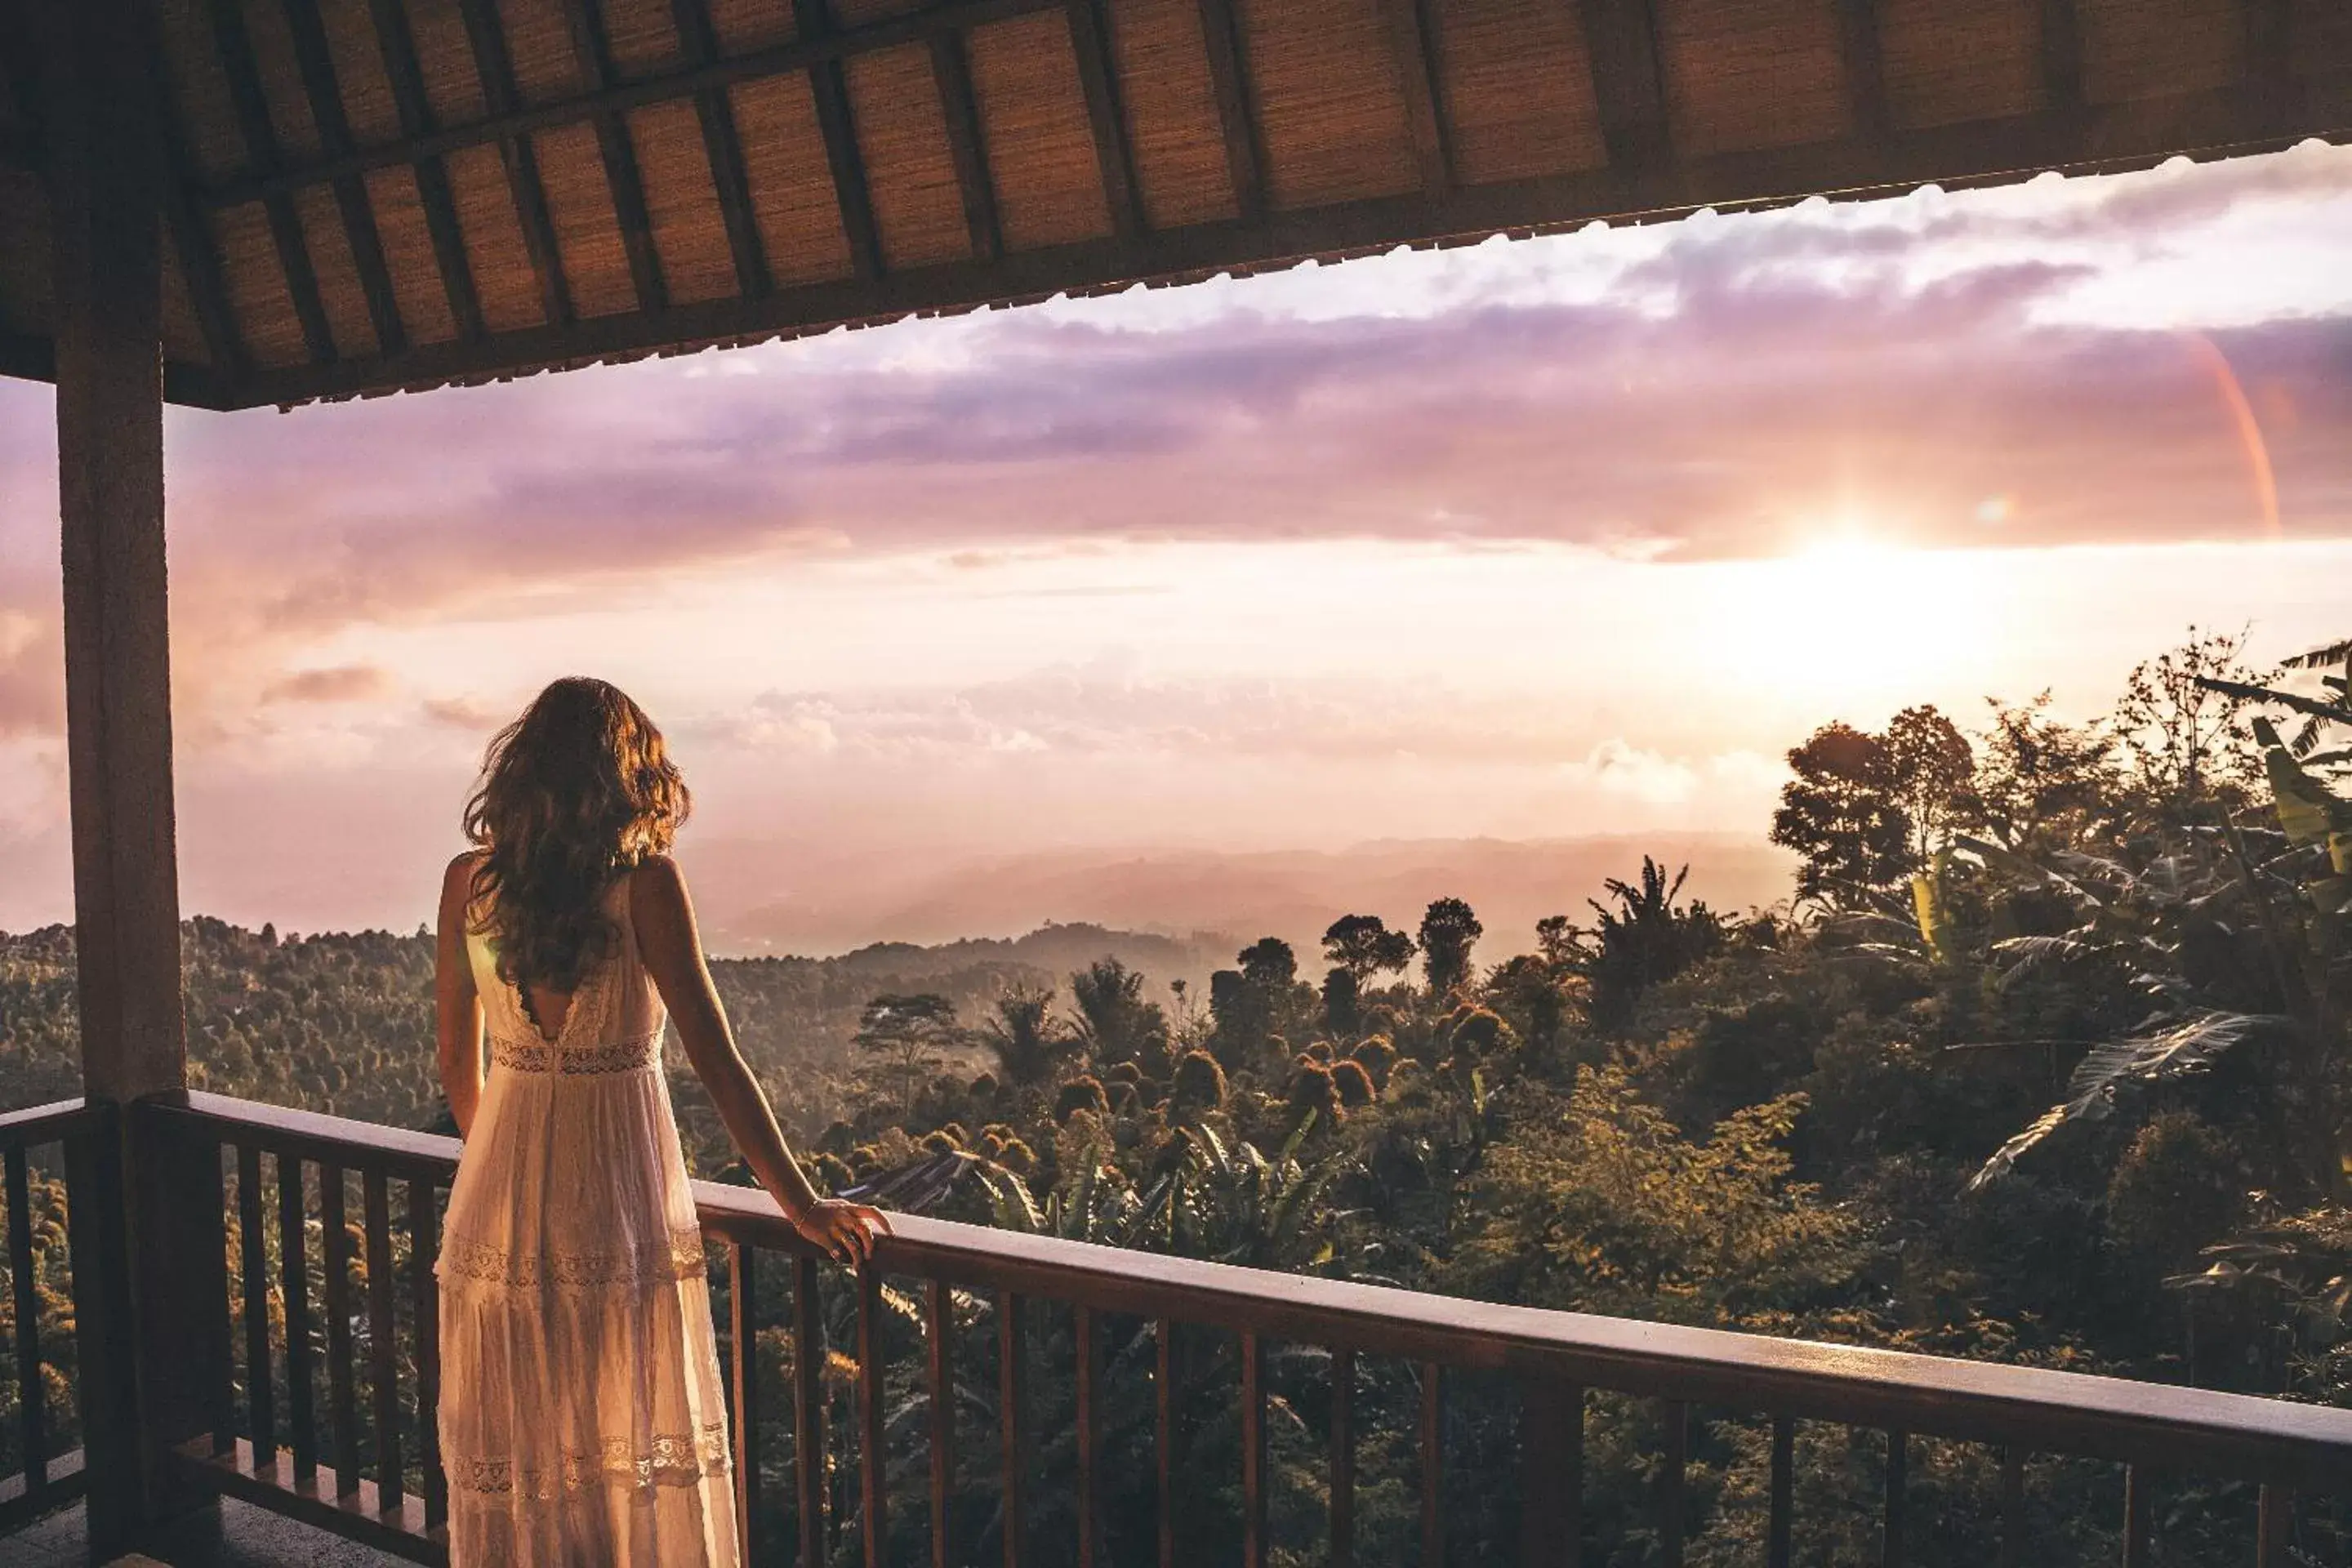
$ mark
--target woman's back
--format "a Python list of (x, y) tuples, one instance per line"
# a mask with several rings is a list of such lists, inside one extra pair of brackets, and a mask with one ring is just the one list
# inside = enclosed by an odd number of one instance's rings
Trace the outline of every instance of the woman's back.
[(445, 1385), (471, 1390), (474, 1397), (444, 1408), (442, 1437), (451, 1491), (453, 1540), (460, 1563), (624, 1564), (732, 1563), (737, 1558), (727, 1431), (713, 1348), (701, 1241), (659, 1054), (666, 1012), (636, 950), (626, 874), (600, 900), (614, 938), (572, 994), (552, 1037), (540, 1029), (516, 984), (500, 977), (492, 939), (469, 934), (467, 957), (481, 1000), (491, 1063), (449, 1201), (440, 1259)]

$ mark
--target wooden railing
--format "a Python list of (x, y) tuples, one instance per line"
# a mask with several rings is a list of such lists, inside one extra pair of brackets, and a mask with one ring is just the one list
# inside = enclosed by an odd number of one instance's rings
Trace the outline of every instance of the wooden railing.
[(43, 1319), (62, 1317), (68, 1326), (87, 1317), (90, 1303), (75, 1301), (77, 1280), (69, 1260), (73, 1247), (53, 1222), (71, 1215), (62, 1201), (66, 1185), (85, 1185), (88, 1173), (112, 1160), (116, 1123), (112, 1110), (72, 1100), (0, 1115), (0, 1185), (5, 1185), (6, 1270), (11, 1354), (16, 1405), (9, 1442), (14, 1460), (0, 1479), (0, 1536), (83, 1493), (85, 1479), (80, 1449), (68, 1445), (79, 1413), (53, 1409), (48, 1389), (52, 1370), (72, 1384), (75, 1360), (59, 1361), (75, 1349), (64, 1331), (45, 1339)]
[[(1405, 1421), (1421, 1564), (1466, 1559), (1445, 1509), (1452, 1391), (1502, 1381), (1517, 1405), (1518, 1560), (1554, 1568), (1580, 1563), (1587, 1415), (1603, 1396), (1643, 1401), (1657, 1418), (1652, 1535), (1656, 1562), (1684, 1561), (1694, 1413), (1748, 1413), (1770, 1444), (1762, 1557), (1778, 1568), (1792, 1563), (1798, 1426), (1813, 1421), (1885, 1433), (1877, 1554), (1899, 1565), (1920, 1520), (1906, 1510), (1908, 1459), (1927, 1438), (1997, 1448), (2000, 1563), (2049, 1562), (2026, 1528), (2026, 1467), (2042, 1456), (2071, 1456), (2124, 1466), (2119, 1526), (2126, 1565), (2153, 1562), (2156, 1476), (2237, 1480), (2261, 1489), (2243, 1561), (2272, 1568), (2313, 1561), (2291, 1542), (2297, 1500), (2352, 1491), (2352, 1411), (2063, 1373), (1479, 1303), (902, 1216), (869, 1269), (852, 1276), (811, 1252), (756, 1191), (697, 1184), (706, 1237), (725, 1253), (713, 1297), (730, 1366), (738, 1498), (755, 1563), (826, 1563), (847, 1551), (873, 1568), (894, 1563), (1196, 1562), (1213, 1557), (1185, 1501), (1212, 1483), (1238, 1497), (1239, 1557), (1259, 1568), (1272, 1552), (1269, 1352), (1319, 1346), (1321, 1379), (1289, 1378), (1282, 1436), (1295, 1472), (1304, 1441), (1322, 1466), (1318, 1521), (1332, 1567), (1400, 1559), (1359, 1542), (1360, 1400), (1377, 1391), (1392, 1428)], [(136, 1107), (183, 1146), (215, 1147), (233, 1192), (222, 1239), (242, 1267), (222, 1310), (215, 1429), (179, 1449), (181, 1464), (215, 1488), (422, 1561), (439, 1561), (446, 1507), (432, 1437), (436, 1382), (432, 1262), (455, 1142), (197, 1093), (186, 1107)], [(1228, 1476), (1203, 1475), (1205, 1400), (1222, 1406)], [(974, 1460), (961, 1446), (959, 1416), (978, 1407), (997, 1429)], [(1034, 1405), (1045, 1347), (1060, 1357), (1052, 1412)], [(756, 1350), (763, 1330), (782, 1346), (780, 1382)], [(782, 1263), (789, 1292), (772, 1296), (767, 1263)], [(1205, 1345), (1229, 1384), (1202, 1375)], [(1123, 1534), (1105, 1530), (1115, 1490)], [(789, 1411), (768, 1415), (776, 1383)]]

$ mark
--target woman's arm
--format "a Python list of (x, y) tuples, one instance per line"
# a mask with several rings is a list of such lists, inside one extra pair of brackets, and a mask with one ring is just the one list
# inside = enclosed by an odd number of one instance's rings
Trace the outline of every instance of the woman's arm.
[(706, 964), (683, 875), (667, 857), (658, 857), (642, 863), (631, 881), (631, 911), (641, 957), (668, 1006), (689, 1061), (708, 1089), (730, 1136), (755, 1176), (802, 1235), (844, 1262), (864, 1264), (877, 1237), (890, 1233), (887, 1219), (873, 1207), (819, 1197), (790, 1152), (764, 1094), (738, 1050)]
[(468, 1135), (483, 1083), (482, 1044), (484, 1016), (470, 965), (467, 942), (467, 913), (477, 855), (470, 852), (453, 860), (445, 874), (439, 907), (436, 960), (436, 1056), (446, 1097), (461, 1137)]

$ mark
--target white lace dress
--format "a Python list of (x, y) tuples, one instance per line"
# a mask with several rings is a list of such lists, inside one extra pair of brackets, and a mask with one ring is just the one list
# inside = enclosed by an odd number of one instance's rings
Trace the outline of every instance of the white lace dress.
[(492, 1064), (450, 1194), (438, 1267), (441, 1363), (439, 1434), (449, 1493), (449, 1539), (453, 1568), (690, 1568), (740, 1562), (729, 1443), (698, 1230), (659, 1050), (667, 1013), (637, 955), (625, 876), (605, 906), (621, 932), (616, 950), (577, 988), (555, 1038), (542, 1037), (479, 936), (469, 941), (469, 960), (486, 1013)]

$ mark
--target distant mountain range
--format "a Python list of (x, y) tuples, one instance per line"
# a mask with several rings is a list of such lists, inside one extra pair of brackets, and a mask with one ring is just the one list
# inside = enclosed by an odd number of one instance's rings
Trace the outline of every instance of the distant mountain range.
[(1685, 892), (1727, 910), (1772, 903), (1789, 895), (1794, 858), (1747, 837), (1685, 833), (1519, 841), (1492, 839), (1372, 841), (1335, 851), (1068, 850), (941, 861), (918, 853), (833, 855), (766, 841), (696, 845), (688, 860), (712, 951), (728, 954), (840, 954), (877, 943), (936, 944), (1032, 931), (1049, 940), (1055, 925), (1090, 925), (1180, 939), (1179, 949), (1213, 951), (1263, 935), (1281, 936), (1311, 955), (1324, 929), (1341, 913), (1370, 912), (1411, 929), (1431, 900), (1452, 895), (1469, 900), (1487, 930), (1479, 955), (1488, 963), (1532, 948), (1535, 921), (1559, 912), (1586, 923), (1608, 878), (1633, 879), (1645, 853), (1673, 867), (1692, 867)]

